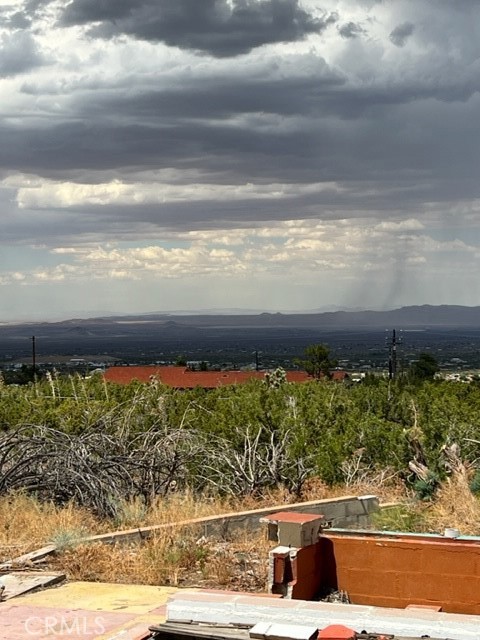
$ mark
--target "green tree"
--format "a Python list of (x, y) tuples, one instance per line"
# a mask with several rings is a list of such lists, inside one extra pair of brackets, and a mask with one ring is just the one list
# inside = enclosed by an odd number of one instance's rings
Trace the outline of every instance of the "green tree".
[(331, 369), (337, 366), (337, 360), (330, 357), (330, 350), (325, 344), (313, 344), (306, 347), (304, 354), (305, 358), (295, 360), (296, 364), (305, 370), (308, 374), (317, 379), (323, 376), (330, 378), (331, 376)]
[(437, 372), (439, 371), (439, 366), (437, 360), (430, 353), (421, 353), (418, 360), (411, 365), (409, 372), (411, 377), (418, 380), (432, 380)]

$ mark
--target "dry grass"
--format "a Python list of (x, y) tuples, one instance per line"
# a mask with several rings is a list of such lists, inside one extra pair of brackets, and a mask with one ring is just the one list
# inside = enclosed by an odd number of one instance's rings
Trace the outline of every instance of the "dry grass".
[(460, 473), (453, 475), (444, 482), (438, 492), (435, 500), (429, 508), (425, 510), (424, 517), (429, 529), (441, 532), (448, 527), (456, 528), (464, 535), (480, 535), (480, 500), (469, 490), (469, 481), (466, 474)]
[(282, 504), (291, 500), (287, 499), (287, 494), (282, 489), (264, 494), (261, 498), (247, 497), (236, 499), (229, 497), (209, 497), (201, 498), (191, 492), (176, 493), (166, 497), (160, 497), (146, 510), (140, 501), (126, 502), (119, 506), (119, 517), (115, 522), (115, 528), (124, 527), (151, 526), (159, 524), (180, 522), (187, 520), (243, 510), (254, 509)]
[[(54, 541), (60, 550), (50, 562), (50, 567), (65, 571), (70, 578), (76, 580), (136, 583), (140, 584), (214, 587), (254, 591), (261, 591), (265, 589), (268, 551), (271, 547), (264, 531), (249, 536), (245, 534), (229, 542), (203, 538), (200, 531), (177, 527), (161, 531), (141, 544), (123, 545), (81, 544), (79, 538), (92, 534), (164, 523), (180, 522), (192, 518), (283, 504), (296, 500), (279, 489), (259, 499), (199, 499), (189, 492), (157, 500), (151, 509), (146, 510), (140, 501), (120, 504), (116, 521), (100, 521), (87, 511), (69, 504), (61, 508), (49, 503), (41, 504), (34, 499), (21, 494), (0, 499), (0, 559), (6, 560)], [(447, 527), (456, 527), (464, 534), (480, 534), (480, 501), (470, 492), (466, 476), (456, 474), (443, 484), (435, 501), (428, 503), (410, 501), (391, 516), (388, 528), (440, 532)], [(404, 488), (394, 481), (379, 487), (377, 480), (357, 482), (345, 487), (330, 488), (315, 478), (307, 483), (301, 500), (325, 499), (348, 494), (378, 494), (384, 502), (402, 500), (408, 497)]]
[(374, 523), (376, 527), (390, 530), (434, 533), (443, 534), (446, 528), (456, 528), (464, 535), (473, 535), (480, 536), (480, 499), (470, 491), (468, 473), (454, 473), (442, 483), (432, 500), (424, 501), (416, 499), (411, 495), (405, 495), (406, 499), (397, 507), (382, 511), (374, 517)]
[(5, 549), (19, 550), (19, 554), (52, 541), (63, 533), (77, 532), (83, 536), (126, 528), (177, 522), (194, 518), (277, 504), (284, 502), (283, 492), (273, 493), (259, 499), (248, 498), (243, 500), (223, 499), (200, 499), (189, 492), (165, 498), (160, 498), (147, 510), (141, 501), (124, 502), (118, 505), (118, 517), (112, 521), (100, 520), (89, 511), (70, 503), (61, 507), (49, 502), (40, 502), (34, 498), (20, 493), (0, 498), (0, 555), (5, 555)]
[(71, 504), (59, 507), (51, 503), (40, 503), (35, 499), (22, 494), (17, 495), (0, 498), (0, 560), (5, 561), (22, 554), (37, 549), (50, 541), (56, 536), (61, 536), (63, 532), (76, 532), (79, 536), (103, 532), (106, 524), (100, 522), (87, 511)]
[(196, 536), (193, 531), (178, 529), (152, 537), (141, 544), (127, 546), (121, 545), (84, 544), (57, 555), (50, 565), (53, 569), (65, 571), (72, 580), (99, 581), (138, 584), (184, 586), (215, 587), (254, 591), (264, 591), (266, 583), (268, 550), (271, 546), (264, 533), (249, 539), (242, 537), (230, 542), (221, 542)]
[(396, 500), (402, 497), (401, 490), (394, 484), (382, 487), (364, 482), (348, 486), (329, 487), (318, 479), (312, 479), (306, 483), (301, 499), (281, 489), (273, 490), (260, 497), (247, 497), (241, 499), (213, 497), (201, 499), (189, 491), (158, 499), (147, 510), (140, 500), (117, 504), (117, 518), (107, 521), (98, 519), (89, 511), (70, 504), (59, 506), (49, 502), (41, 503), (34, 498), (20, 493), (10, 496), (0, 498), (0, 562), (35, 549), (52, 541), (61, 547), (66, 547), (80, 538), (97, 533), (169, 523), (179, 522), (195, 518), (285, 504), (294, 502), (337, 497), (342, 495), (374, 493), (384, 500)]
[[(104, 546), (100, 544), (81, 544), (81, 538), (98, 533), (168, 523), (179, 522), (194, 518), (284, 504), (299, 499), (278, 488), (259, 498), (250, 497), (241, 500), (230, 498), (199, 498), (191, 493), (173, 494), (167, 498), (159, 499), (147, 510), (140, 500), (117, 505), (117, 519), (110, 521), (99, 520), (88, 511), (70, 504), (60, 507), (50, 503), (41, 503), (31, 497), (21, 494), (0, 498), (0, 561), (6, 561), (51, 542), (55, 543), (59, 551), (51, 566), (63, 570), (73, 579), (151, 584), (195, 584), (207, 586), (226, 586), (260, 591), (265, 586), (268, 550), (270, 546), (263, 531), (253, 537), (243, 537), (227, 543), (203, 539), (200, 532), (175, 528), (160, 532), (141, 545), (123, 546)], [(346, 492), (340, 488), (331, 489), (319, 481), (312, 481), (306, 488), (302, 501), (333, 497)]]
[(160, 498), (147, 510), (140, 500), (117, 504), (118, 517), (113, 520), (100, 520), (87, 510), (71, 504), (59, 506), (49, 502), (41, 503), (34, 498), (20, 493), (0, 498), (0, 563), (53, 542), (61, 549), (77, 546), (80, 539), (94, 534), (166, 523), (180, 522), (194, 518), (282, 504), (293, 500), (282, 490), (269, 492), (261, 498), (247, 498), (240, 500), (221, 498), (211, 498), (201, 499), (189, 492), (174, 494), (166, 498)]
[[(48, 503), (40, 503), (33, 498), (20, 494), (0, 499), (0, 559), (6, 560), (54, 541), (59, 551), (49, 562), (49, 568), (65, 571), (70, 578), (75, 580), (214, 587), (253, 591), (265, 590), (268, 552), (272, 544), (266, 540), (266, 529), (254, 535), (243, 534), (229, 542), (203, 538), (201, 531), (177, 527), (161, 531), (141, 544), (119, 545), (85, 544), (80, 539), (96, 533), (185, 521), (189, 519), (278, 505), (299, 501), (298, 497), (279, 489), (257, 498), (251, 497), (240, 500), (231, 498), (208, 498), (201, 499), (189, 492), (158, 499), (148, 510), (140, 500), (117, 504), (117, 518), (111, 521), (101, 521), (90, 513), (71, 504), (61, 507)], [(348, 493), (373, 493), (372, 486), (339, 487), (331, 488), (317, 479), (308, 482), (300, 500), (331, 498)]]
[(388, 475), (386, 480), (378, 474), (372, 474), (369, 476), (365, 475), (356, 479), (352, 482), (331, 487), (326, 484), (319, 478), (312, 478), (306, 481), (300, 500), (304, 501), (333, 498), (350, 495), (377, 495), (381, 502), (395, 502), (405, 500), (408, 494), (404, 484), (400, 481), (396, 475)]

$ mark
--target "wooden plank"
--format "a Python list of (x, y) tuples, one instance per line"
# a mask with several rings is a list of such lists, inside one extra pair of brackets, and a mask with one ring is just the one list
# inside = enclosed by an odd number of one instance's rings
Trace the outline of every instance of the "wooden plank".
[(168, 623), (150, 626), (149, 629), (154, 635), (154, 639), (159, 639), (164, 638), (167, 640), (249, 640), (249, 629), (234, 626), (189, 624), (179, 623)]
[(37, 561), (41, 560), (56, 551), (56, 546), (52, 544), (46, 546), (15, 558), (10, 561), (0, 564), (0, 572), (11, 570), (10, 569), (15, 566), (19, 566), (27, 564), (32, 564)]
[(17, 573), (13, 572), (2, 576), (1, 580), (5, 587), (2, 600), (8, 600), (40, 588), (45, 588), (60, 583), (66, 579), (66, 575), (61, 573), (25, 572)]

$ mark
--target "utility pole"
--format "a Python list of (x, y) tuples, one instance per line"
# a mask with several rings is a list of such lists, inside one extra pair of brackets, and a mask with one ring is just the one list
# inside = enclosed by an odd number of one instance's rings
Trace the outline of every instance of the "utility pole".
[(389, 379), (391, 380), (395, 378), (397, 373), (397, 346), (399, 343), (396, 336), (396, 331), (397, 330), (393, 329), (391, 339), (388, 346), (389, 348), (389, 359), (388, 363), (389, 373)]
[(35, 385), (37, 380), (36, 371), (36, 345), (35, 336), (32, 336), (32, 358), (33, 378), (34, 383)]

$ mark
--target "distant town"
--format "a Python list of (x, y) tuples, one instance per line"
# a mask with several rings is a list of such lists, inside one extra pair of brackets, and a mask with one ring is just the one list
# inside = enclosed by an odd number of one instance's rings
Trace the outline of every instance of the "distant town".
[(360, 376), (368, 373), (387, 375), (393, 347), (398, 372), (406, 371), (422, 352), (434, 357), (444, 378), (464, 380), (476, 379), (480, 371), (480, 308), (423, 306), (405, 308), (391, 312), (344, 312), (317, 314), (262, 314), (247, 316), (170, 316), (164, 315), (78, 320), (50, 323), (6, 324), (0, 326), (0, 370), (7, 374), (14, 374), (34, 365), (38, 373), (55, 370), (60, 373), (76, 373), (86, 376), (114, 365), (181, 365), (193, 370), (251, 370), (266, 371), (281, 367), (288, 371), (298, 369), (298, 361), (309, 344), (326, 344), (337, 363), (338, 369)]

